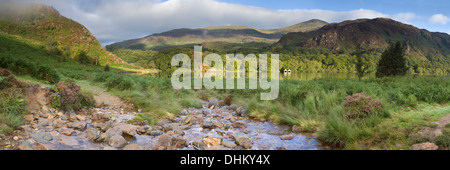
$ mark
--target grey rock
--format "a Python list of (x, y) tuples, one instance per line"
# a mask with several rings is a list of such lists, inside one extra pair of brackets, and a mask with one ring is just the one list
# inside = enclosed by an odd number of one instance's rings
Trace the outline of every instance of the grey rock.
[(113, 147), (118, 148), (124, 146), (128, 143), (122, 136), (118, 135), (115, 135), (111, 137), (107, 140), (108, 145), (109, 145)]
[(136, 144), (130, 144), (126, 145), (123, 149), (124, 150), (143, 150), (145, 149), (141, 146)]
[(207, 144), (206, 144), (202, 141), (195, 141), (191, 144), (197, 149), (202, 150), (208, 147)]
[(59, 135), (57, 139), (60, 144), (65, 145), (74, 146), (79, 145), (78, 141), (73, 138), (74, 137), (63, 135)]
[(292, 135), (283, 135), (279, 137), (282, 139), (280, 140), (290, 140), (294, 139), (294, 136)]
[(86, 134), (87, 138), (91, 140), (91, 141), (95, 141), (100, 137), (101, 133), (100, 131), (94, 128), (90, 128), (86, 130)]
[(211, 97), (208, 101), (208, 107), (214, 106), (218, 107), (216, 106), (219, 106), (220, 101), (216, 98), (214, 96), (212, 99)]
[(209, 118), (205, 118), (207, 119), (203, 119), (202, 124), (204, 128), (213, 128), (214, 124), (212, 120)]
[(149, 130), (147, 134), (151, 136), (159, 136), (163, 134), (163, 131), (159, 130), (151, 130), (150, 132)]
[(121, 129), (117, 127), (112, 127), (114, 128), (109, 128), (105, 133), (101, 134), (99, 138), (96, 140), (99, 142), (108, 141), (111, 137), (116, 135), (121, 136), (122, 136), (122, 131)]
[(221, 144), (226, 147), (229, 148), (235, 148), (237, 145), (235, 143), (227, 142), (222, 142)]
[(250, 149), (253, 145), (253, 141), (249, 138), (242, 136), (237, 135), (233, 135), (234, 138), (237, 145), (244, 147), (246, 149)]
[(437, 150), (438, 148), (438, 146), (436, 144), (428, 142), (425, 143), (415, 144), (410, 147), (410, 150)]
[(37, 133), (31, 134), (30, 137), (32, 138), (36, 141), (42, 143), (46, 143), (50, 141), (50, 139), (51, 141), (53, 137), (52, 136), (49, 132), (39, 132)]

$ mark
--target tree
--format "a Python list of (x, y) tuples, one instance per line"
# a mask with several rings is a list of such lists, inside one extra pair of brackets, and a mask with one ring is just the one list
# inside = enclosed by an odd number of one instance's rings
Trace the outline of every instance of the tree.
[(110, 68), (108, 64), (106, 64), (104, 68), (105, 73), (106, 72), (109, 72), (110, 70)]
[(406, 61), (404, 51), (404, 47), (403, 49), (401, 42), (396, 42), (398, 43), (392, 44), (383, 52), (380, 60), (377, 67), (376, 77), (395, 76), (404, 76), (409, 68), (406, 65)]
[(81, 51), (78, 56), (78, 59), (80, 63), (84, 65), (89, 64), (90, 64), (90, 60), (88, 55), (87, 55), (85, 51)]
[(360, 81), (362, 80), (360, 79), (368, 74), (368, 68), (364, 58), (363, 59), (363, 55), (359, 53), (359, 54), (356, 55), (357, 60), (356, 67), (357, 73), (359, 80)]

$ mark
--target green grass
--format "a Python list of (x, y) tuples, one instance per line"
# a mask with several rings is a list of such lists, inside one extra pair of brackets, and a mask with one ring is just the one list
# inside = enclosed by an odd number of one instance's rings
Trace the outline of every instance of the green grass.
[(12, 130), (16, 128), (22, 124), (22, 117), (26, 112), (25, 110), (26, 104), (23, 98), (22, 91), (21, 89), (9, 88), (0, 91), (0, 99), (1, 97), (0, 104), (0, 134), (7, 134), (12, 132)]
[[(450, 79), (446, 77), (421, 77), (417, 78), (395, 77), (396, 78), (368, 79), (363, 81), (339, 79), (320, 79), (308, 81), (281, 81), (279, 98), (273, 101), (259, 101), (260, 90), (247, 90), (243, 91), (235, 90), (227, 91), (233, 94), (233, 99), (235, 103), (246, 106), (249, 116), (257, 119), (273, 121), (283, 124), (300, 126), (304, 132), (316, 132), (316, 136), (324, 143), (348, 149), (406, 149), (414, 142), (411, 135), (430, 125), (430, 121), (435, 121), (443, 115), (450, 113), (449, 107), (450, 95)], [(381, 101), (383, 105), (384, 113), (380, 115), (373, 115), (360, 120), (349, 120), (343, 117), (343, 101), (351, 94), (365, 92), (370, 96)], [(424, 120), (424, 116), (429, 116), (430, 120)]]

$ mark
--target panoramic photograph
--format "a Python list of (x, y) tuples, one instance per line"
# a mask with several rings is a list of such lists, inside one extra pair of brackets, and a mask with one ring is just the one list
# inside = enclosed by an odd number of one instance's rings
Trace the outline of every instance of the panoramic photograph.
[[(397, 0), (393, 1), (345, 0), (341, 1), (325, 0), (56, 0), (0, 0), (0, 150), (175, 150), (186, 153), (173, 158), (176, 164), (203, 164), (209, 167), (214, 163), (233, 164), (247, 159), (244, 153), (253, 153), (249, 159), (255, 164), (270, 164), (274, 156), (250, 151), (295, 150), (450, 150), (450, 2), (446, 0)], [(222, 155), (218, 157), (193, 157), (204, 150), (220, 150), (239, 151), (239, 155)]]

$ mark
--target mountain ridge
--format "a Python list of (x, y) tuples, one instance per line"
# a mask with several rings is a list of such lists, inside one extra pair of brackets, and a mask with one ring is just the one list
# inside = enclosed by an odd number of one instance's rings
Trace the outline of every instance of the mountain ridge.
[(258, 42), (273, 43), (277, 41), (285, 34), (293, 31), (298, 32), (303, 31), (310, 31), (321, 27), (327, 24), (325, 21), (314, 19), (316, 20), (311, 20), (283, 28), (275, 29), (259, 29), (247, 26), (220, 26), (199, 28), (195, 29), (183, 28), (170, 30), (165, 32), (152, 34), (141, 38), (127, 40), (111, 44), (110, 46), (116, 46), (133, 49), (151, 49), (157, 47), (158, 45), (167, 46), (173, 46), (191, 44), (196, 44), (216, 42), (220, 42), (239, 43)]

